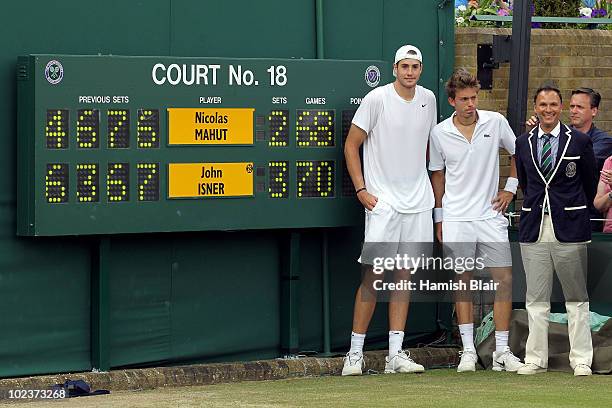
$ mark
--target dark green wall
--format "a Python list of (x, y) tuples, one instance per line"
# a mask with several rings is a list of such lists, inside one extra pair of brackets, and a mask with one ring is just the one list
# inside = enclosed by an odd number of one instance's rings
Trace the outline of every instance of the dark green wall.
[[(0, 280), (0, 377), (91, 369), (91, 288), (100, 237), (46, 238), (16, 238), (16, 200), (16, 57), (34, 53), (303, 58), (317, 58), (316, 0), (205, 0), (108, 0), (16, 1), (4, 2), (0, 19), (0, 142)], [(110, 248), (101, 253), (108, 272), (109, 299), (101, 304), (108, 309), (108, 357), (111, 367), (275, 357), (282, 353), (281, 334), (288, 328), (280, 316), (287, 305), (283, 303), (281, 274), (287, 265), (282, 259), (289, 237), (288, 231), (252, 231), (247, 232), (129, 235), (109, 237)], [(323, 49), (325, 58), (391, 60), (396, 47), (409, 42), (422, 48), (426, 62), (422, 84), (438, 91), (439, 77), (447, 77), (453, 66), (452, 1), (439, 10), (440, 0), (405, 1), (397, 0), (336, 0), (323, 2)], [(349, 337), (354, 293), (360, 277), (356, 262), (362, 233), (360, 228), (329, 230), (328, 262), (331, 275), (331, 347), (344, 351)], [(322, 350), (321, 230), (301, 231), (296, 303), (299, 350)], [(414, 306), (409, 323), (409, 335), (436, 331), (436, 305)], [(372, 324), (371, 336), (386, 337), (385, 308), (379, 308)]]

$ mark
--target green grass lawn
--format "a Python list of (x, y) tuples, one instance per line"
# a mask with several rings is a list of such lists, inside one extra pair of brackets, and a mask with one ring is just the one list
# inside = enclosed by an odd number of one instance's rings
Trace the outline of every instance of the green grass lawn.
[(270, 406), (281, 407), (393, 407), (398, 406), (443, 408), (450, 407), (473, 408), (485, 407), (489, 408), (528, 407), (532, 408), (589, 407), (612, 407), (612, 376), (575, 377), (567, 373), (552, 372), (530, 376), (485, 371), (457, 374), (454, 369), (430, 370), (423, 374), (368, 375), (360, 377), (338, 377), (304, 378), (274, 381), (236, 383), (193, 387), (168, 388), (149, 391), (129, 392), (115, 392), (108, 396), (96, 396), (62, 401), (22, 404), (28, 407), (35, 405), (48, 407), (52, 406), (99, 407), (166, 407), (235, 406), (258, 407)]

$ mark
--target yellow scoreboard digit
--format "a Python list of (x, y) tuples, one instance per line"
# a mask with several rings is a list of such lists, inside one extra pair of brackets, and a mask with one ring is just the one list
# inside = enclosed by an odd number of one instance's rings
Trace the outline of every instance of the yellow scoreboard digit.
[(315, 197), (322, 198), (329, 198), (334, 197), (334, 187), (335, 167), (333, 161), (298, 161), (296, 166), (297, 168), (298, 193), (297, 194), (298, 198), (311, 198)]
[(138, 192), (138, 201), (158, 201), (160, 196), (159, 191), (159, 163), (138, 163), (137, 166)]
[(129, 148), (130, 142), (130, 112), (126, 109), (121, 110), (109, 110), (108, 113), (107, 125), (108, 131), (108, 148)]
[(48, 109), (46, 117), (47, 120), (45, 128), (46, 146), (49, 149), (68, 149), (69, 131), (69, 111), (66, 109)]
[(335, 110), (297, 110), (297, 118), (296, 127), (297, 143), (298, 147), (331, 147), (335, 146)]
[(129, 201), (129, 163), (108, 163), (107, 182), (107, 196), (109, 202), (122, 202)]
[(51, 163), (46, 165), (45, 188), (45, 195), (47, 203), (64, 203), (68, 202), (69, 180), (68, 164), (64, 163)]
[(98, 148), (99, 146), (100, 135), (99, 109), (81, 109), (77, 111), (77, 144), (78, 148)]
[(268, 163), (269, 175), (269, 198), (289, 198), (289, 190), (288, 186), (289, 182), (289, 175), (288, 171), (289, 163), (288, 161), (276, 161)]
[(268, 144), (272, 147), (284, 147), (288, 146), (289, 140), (289, 110), (272, 110), (268, 117), (269, 140)]
[(158, 148), (160, 139), (159, 134), (159, 109), (138, 109), (137, 134), (138, 148)]
[(99, 165), (96, 163), (91, 163), (89, 164), (77, 164), (77, 191), (76, 193), (78, 202), (99, 202)]

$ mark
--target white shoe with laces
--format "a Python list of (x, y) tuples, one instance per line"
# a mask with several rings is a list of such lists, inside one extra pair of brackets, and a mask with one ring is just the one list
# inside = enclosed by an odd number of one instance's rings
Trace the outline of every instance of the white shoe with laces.
[(457, 373), (464, 372), (472, 372), (476, 371), (476, 363), (478, 359), (476, 352), (473, 350), (464, 350), (459, 352), (460, 358), (460, 362), (457, 368)]
[(410, 352), (406, 353), (405, 351), (401, 351), (390, 358), (387, 356), (385, 359), (386, 363), (384, 372), (387, 374), (392, 373), (421, 373), (425, 371), (424, 367), (416, 362), (410, 357)]
[(507, 345), (504, 351), (499, 353), (495, 351), (493, 353), (493, 366), (491, 370), (501, 372), (499, 371), (516, 372), (525, 365), (521, 362), (519, 358), (514, 355)]
[(590, 367), (588, 365), (584, 364), (577, 364), (574, 369), (574, 376), (588, 376), (592, 375), (592, 371)]
[(352, 352), (349, 351), (344, 358), (344, 364), (342, 372), (342, 376), (353, 376), (362, 375), (362, 370), (365, 366), (365, 362), (363, 357), (363, 353), (358, 351)]

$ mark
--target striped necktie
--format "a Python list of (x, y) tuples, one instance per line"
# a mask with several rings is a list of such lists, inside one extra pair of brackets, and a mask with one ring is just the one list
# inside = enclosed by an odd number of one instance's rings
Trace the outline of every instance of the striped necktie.
[(551, 141), (550, 141), (553, 136), (547, 133), (542, 136), (544, 141), (541, 158), (540, 164), (540, 168), (542, 173), (547, 181), (550, 180), (553, 170), (552, 150)]

